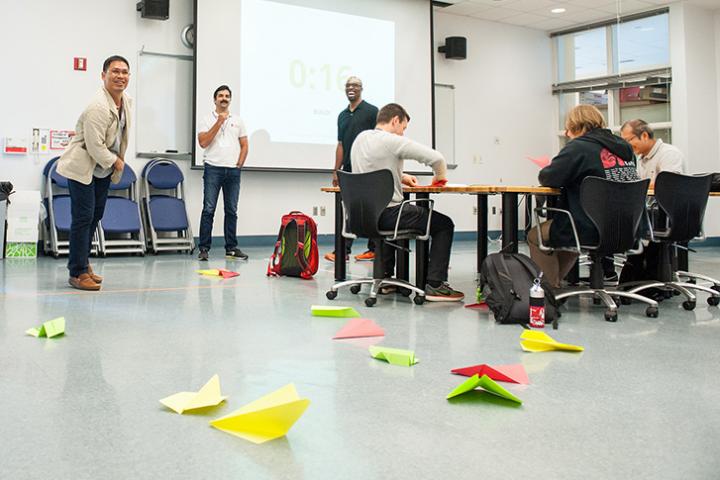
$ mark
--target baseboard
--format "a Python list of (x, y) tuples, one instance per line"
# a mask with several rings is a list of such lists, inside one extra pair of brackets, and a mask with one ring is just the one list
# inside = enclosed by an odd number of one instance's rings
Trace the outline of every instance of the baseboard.
[[(250, 236), (238, 236), (238, 241), (240, 248), (245, 247), (273, 247), (277, 239), (275, 235), (254, 235)], [(694, 241), (690, 243), (691, 248), (699, 248), (716, 247), (720, 246), (720, 237), (709, 237), (702, 241)], [(470, 241), (475, 242), (477, 238), (476, 232), (472, 231), (461, 231), (454, 234), (454, 241)], [(320, 234), (318, 237), (318, 244), (325, 246), (330, 246), (334, 245), (334, 234)], [(216, 248), (220, 248), (224, 247), (224, 237), (212, 237), (212, 247)], [(493, 240), (497, 240), (501, 235), (501, 231), (497, 230), (492, 230), (488, 232), (488, 237)], [(518, 239), (525, 242), (525, 231), (518, 231)], [(198, 242), (198, 238), (196, 237), (196, 246)]]

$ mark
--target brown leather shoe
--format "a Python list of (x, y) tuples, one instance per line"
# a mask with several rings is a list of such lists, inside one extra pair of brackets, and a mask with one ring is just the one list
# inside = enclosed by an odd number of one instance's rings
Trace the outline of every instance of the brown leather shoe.
[(87, 271), (87, 272), (92, 280), (97, 284), (101, 284), (103, 280), (103, 277), (99, 275), (95, 274), (91, 266), (89, 265), (88, 264)]
[(84, 273), (77, 277), (69, 277), (69, 284), (76, 289), (92, 291), (97, 291), (101, 289), (101, 285), (97, 283), (92, 279), (88, 273)]

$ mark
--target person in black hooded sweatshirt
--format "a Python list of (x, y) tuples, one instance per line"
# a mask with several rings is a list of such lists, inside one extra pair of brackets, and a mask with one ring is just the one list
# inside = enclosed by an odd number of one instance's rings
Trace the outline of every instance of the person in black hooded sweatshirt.
[[(571, 139), (546, 168), (539, 172), (539, 183), (544, 186), (562, 188), (557, 207), (571, 211), (582, 244), (594, 244), (598, 242), (598, 233), (580, 205), (580, 189), (583, 179), (590, 175), (615, 181), (632, 181), (639, 180), (632, 148), (628, 143), (605, 128), (605, 121), (601, 113), (596, 107), (589, 105), (578, 105), (567, 114), (565, 126), (567, 136)], [(578, 253), (560, 250), (545, 253), (538, 248), (537, 229), (532, 229), (528, 235), (528, 242), (532, 259), (537, 263), (550, 283), (558, 289), (561, 281), (568, 274), (576, 260)], [(570, 221), (566, 215), (559, 214), (540, 225), (544, 244), (554, 248), (575, 247), (575, 242)]]

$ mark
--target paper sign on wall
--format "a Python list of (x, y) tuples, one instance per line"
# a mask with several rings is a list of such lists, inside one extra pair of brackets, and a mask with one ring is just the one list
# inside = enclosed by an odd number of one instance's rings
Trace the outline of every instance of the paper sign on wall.
[(50, 130), (49, 135), (49, 150), (62, 150), (67, 147), (71, 139), (75, 134), (75, 132), (71, 130)]
[(31, 153), (45, 153), (49, 152), (49, 143), (50, 131), (49, 129), (33, 128), (32, 133), (32, 138)]
[(5, 137), (4, 144), (4, 153), (9, 154), (24, 155), (28, 153), (28, 142), (27, 138), (17, 137)]

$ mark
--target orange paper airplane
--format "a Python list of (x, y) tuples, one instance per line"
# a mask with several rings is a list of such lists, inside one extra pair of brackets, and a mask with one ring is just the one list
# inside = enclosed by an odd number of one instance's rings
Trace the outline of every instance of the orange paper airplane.
[(485, 364), (478, 365), (462, 368), (452, 369), (451, 373), (470, 377), (477, 374), (481, 377), (486, 375), (493, 380), (511, 383), (524, 384), (530, 384), (529, 379), (525, 370), (522, 364), (502, 365), (493, 366)]
[(371, 319), (353, 318), (342, 328), (337, 332), (333, 339), (340, 339), (364, 337), (384, 336), (384, 330)]

